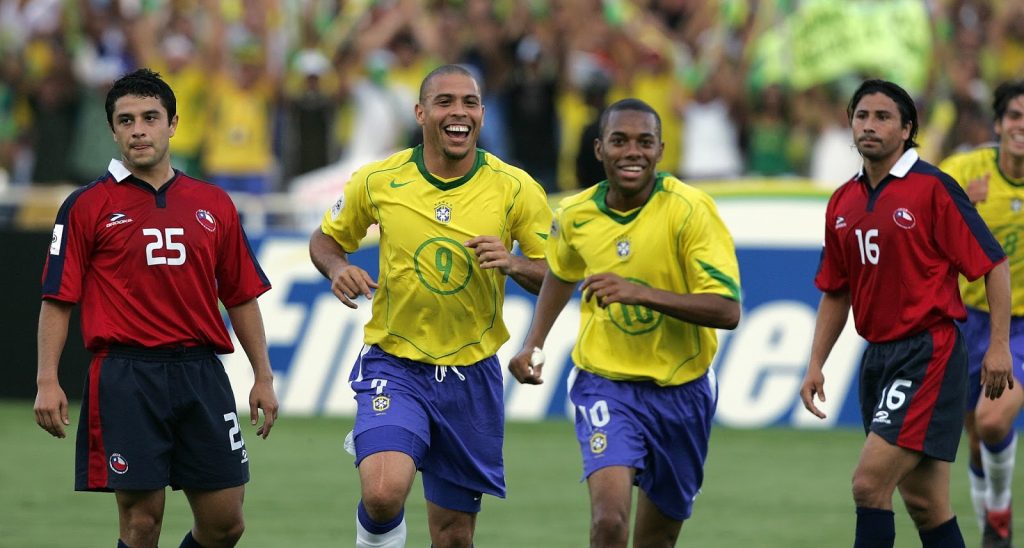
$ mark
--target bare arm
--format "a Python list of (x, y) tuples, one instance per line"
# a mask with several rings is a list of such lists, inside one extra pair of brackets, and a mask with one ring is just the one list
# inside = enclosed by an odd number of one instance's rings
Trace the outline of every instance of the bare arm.
[(312, 263), (331, 283), (331, 290), (339, 300), (348, 307), (354, 309), (359, 308), (352, 300), (363, 294), (367, 299), (372, 299), (371, 289), (376, 289), (378, 285), (365, 270), (351, 264), (347, 258), (347, 254), (335, 240), (324, 234), (318, 228), (311, 234), (309, 249)]
[(509, 276), (527, 291), (533, 294), (538, 294), (547, 271), (546, 261), (542, 259), (531, 259), (514, 255), (507, 249), (502, 241), (497, 236), (479, 236), (467, 241), (464, 245), (474, 251), (481, 269), (498, 268), (504, 274)]
[(58, 376), (59, 362), (67, 337), (70, 317), (73, 305), (59, 301), (43, 300), (40, 309), (37, 337), (38, 352), (37, 357), (37, 392), (34, 408), (37, 424), (56, 438), (65, 438), (64, 427), (70, 424), (68, 413), (68, 401), (65, 393), (60, 385)]
[(985, 285), (990, 314), (990, 342), (982, 361), (981, 383), (984, 387), (984, 396), (990, 399), (998, 399), (1007, 387), (1013, 388), (1014, 383), (1012, 358), (1009, 349), (1009, 330), (1011, 307), (1011, 287), (1008, 260), (1003, 260), (985, 275)]
[(816, 394), (821, 402), (825, 401), (823, 366), (844, 328), (848, 318), (850, 307), (850, 297), (848, 292), (824, 293), (819, 304), (812, 343), (810, 361), (800, 390), (800, 394), (804, 405), (808, 411), (822, 419), (826, 418), (825, 414), (817, 408), (813, 401)]
[(509, 370), (520, 383), (527, 384), (542, 384), (541, 369), (543, 364), (531, 365), (531, 355), (534, 348), (542, 348), (547, 336), (558, 316), (572, 296), (576, 284), (562, 281), (548, 271), (544, 277), (529, 333), (525, 339), (523, 349), (509, 361)]
[(254, 383), (249, 395), (250, 419), (251, 424), (257, 425), (259, 417), (259, 410), (262, 409), (264, 414), (264, 424), (257, 429), (257, 435), (265, 439), (269, 434), (277, 418), (279, 406), (274, 390), (273, 376), (268, 353), (264, 326), (258, 302), (255, 298), (244, 303), (227, 309), (233, 328), (250, 363), (254, 374)]
[(734, 329), (738, 324), (741, 312), (739, 303), (733, 300), (717, 294), (681, 294), (669, 291), (645, 286), (631, 282), (615, 274), (609, 273), (601, 273), (588, 277), (581, 286), (585, 302), (596, 298), (598, 306), (604, 308), (613, 303), (636, 304), (658, 311), (677, 319), (698, 325), (722, 329)]

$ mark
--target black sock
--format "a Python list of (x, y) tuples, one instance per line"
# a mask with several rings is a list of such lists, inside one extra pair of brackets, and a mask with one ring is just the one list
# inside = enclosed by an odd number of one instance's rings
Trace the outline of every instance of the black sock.
[(894, 511), (873, 508), (857, 507), (856, 534), (853, 548), (894, 548), (895, 534)]
[(955, 516), (953, 518), (935, 528), (928, 530), (919, 530), (919, 534), (923, 548), (965, 548), (965, 544)]

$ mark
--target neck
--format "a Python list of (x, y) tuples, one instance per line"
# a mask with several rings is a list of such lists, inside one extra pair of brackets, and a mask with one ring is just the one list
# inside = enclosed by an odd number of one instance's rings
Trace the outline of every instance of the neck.
[(998, 162), (1000, 169), (1006, 176), (1016, 180), (1024, 179), (1024, 156), (1016, 156), (1006, 153), (1001, 148)]
[(170, 180), (174, 174), (173, 169), (169, 162), (163, 162), (151, 168), (140, 168), (126, 163), (124, 164), (135, 178), (147, 183), (157, 190)]
[(893, 154), (888, 157), (876, 160), (871, 160), (864, 157), (864, 171), (868, 178), (868, 182), (871, 188), (876, 188), (889, 173), (902, 156), (904, 151), (902, 150)]
[(624, 194), (618, 189), (610, 187), (605, 197), (605, 201), (607, 206), (612, 209), (623, 212), (631, 210), (644, 205), (653, 191), (654, 186), (653, 181), (635, 194), (630, 195)]
[(440, 150), (430, 151), (425, 146), (423, 155), (424, 163), (428, 171), (438, 177), (448, 179), (462, 176), (467, 174), (472, 168), (476, 160), (476, 155), (475, 150), (471, 150), (464, 158), (456, 160), (449, 158)]

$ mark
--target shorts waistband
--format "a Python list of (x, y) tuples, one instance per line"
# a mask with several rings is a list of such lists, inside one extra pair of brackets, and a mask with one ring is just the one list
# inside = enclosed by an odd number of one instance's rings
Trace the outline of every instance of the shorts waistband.
[(111, 345), (106, 348), (107, 355), (122, 356), (140, 359), (159, 360), (178, 360), (215, 357), (215, 352), (211, 347), (202, 346), (184, 347), (186, 346), (150, 348), (124, 345)]

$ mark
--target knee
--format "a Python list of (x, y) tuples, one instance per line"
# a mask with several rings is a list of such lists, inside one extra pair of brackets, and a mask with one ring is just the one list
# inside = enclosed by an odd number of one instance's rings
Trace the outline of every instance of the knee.
[(858, 472), (855, 472), (852, 481), (852, 493), (855, 504), (859, 507), (874, 508), (887, 508), (891, 505), (892, 491), (887, 492), (886, 487), (876, 478), (870, 475)]
[(936, 506), (934, 502), (927, 497), (918, 494), (914, 494), (905, 491), (900, 494), (909, 515), (915, 524), (920, 529), (928, 529), (936, 525), (934, 516), (936, 511)]
[(473, 535), (472, 530), (464, 527), (452, 526), (439, 528), (432, 536), (432, 544), (438, 548), (469, 548), (473, 546)]
[(997, 413), (990, 413), (988, 414), (978, 414), (976, 418), (976, 423), (977, 435), (981, 442), (991, 445), (997, 444), (1003, 441), (1009, 433), (1012, 425), (1006, 424)]
[(606, 511), (596, 507), (592, 516), (591, 527), (591, 546), (625, 546), (628, 538), (629, 528), (629, 515), (618, 511)]
[(402, 509), (404, 505), (404, 499), (397, 490), (383, 489), (363, 489), (362, 496), (362, 503), (367, 513), (374, 521), (382, 523), (394, 519)]
[(232, 547), (237, 544), (244, 532), (245, 528), (244, 520), (240, 518), (212, 524), (207, 524), (203, 526), (197, 524), (197, 541), (205, 547)]
[(127, 541), (132, 546), (132, 539), (141, 544), (145, 544), (145, 541), (140, 542), (140, 539), (158, 539), (161, 531), (162, 521), (160, 517), (149, 513), (136, 511), (129, 514), (125, 523), (127, 527)]

